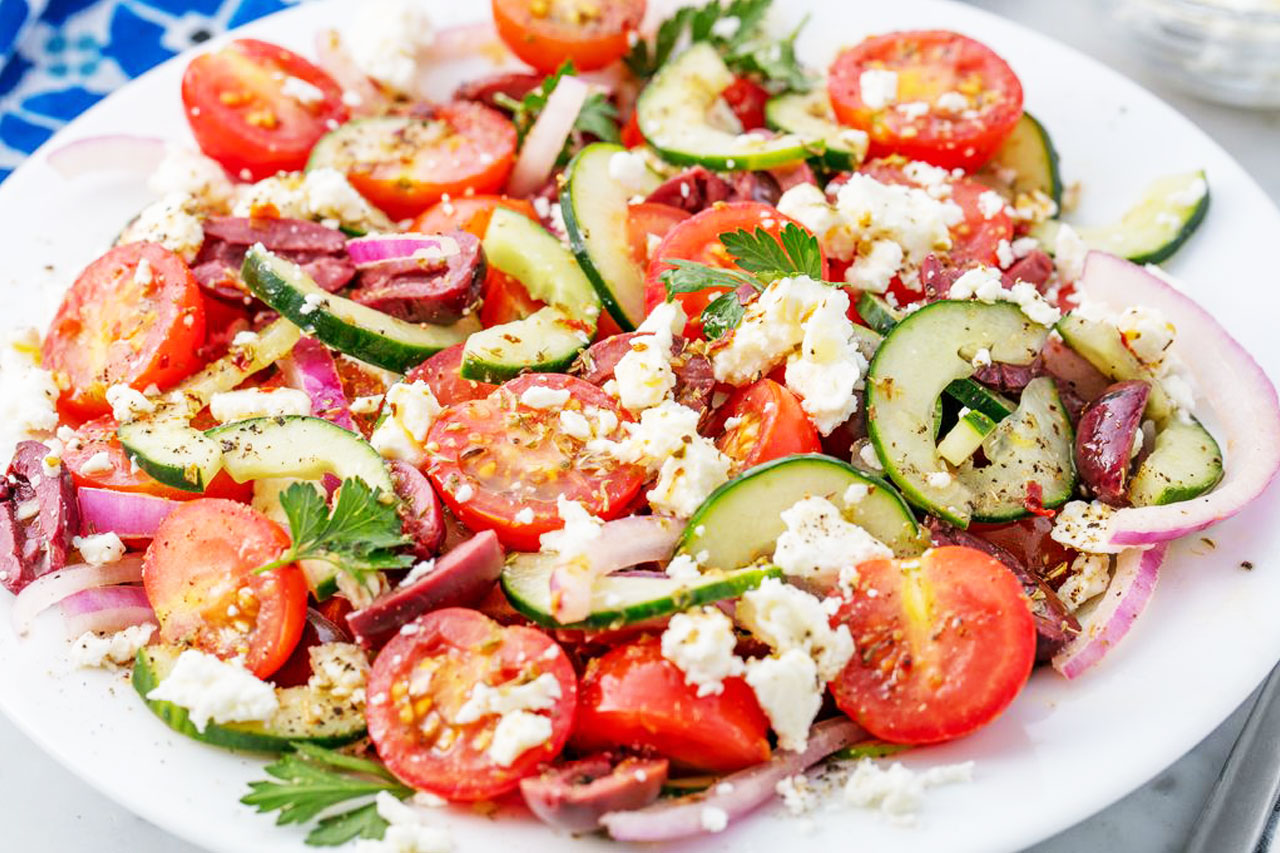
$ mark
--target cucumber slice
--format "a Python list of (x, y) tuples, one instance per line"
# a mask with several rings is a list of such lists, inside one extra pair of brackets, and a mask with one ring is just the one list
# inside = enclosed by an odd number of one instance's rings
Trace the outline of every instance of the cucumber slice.
[[(1124, 213), (1119, 222), (1105, 226), (1073, 226), (1084, 242), (1091, 248), (1122, 256), (1135, 263), (1159, 263), (1167, 259), (1190, 238), (1207, 214), (1210, 196), (1204, 170), (1160, 177), (1144, 190), (1137, 203)], [(1051, 248), (1055, 245), (1059, 223), (1050, 219), (1032, 231), (1043, 245)]]
[(163, 415), (123, 424), (118, 427), (117, 434), (123, 448), (139, 468), (158, 481), (174, 488), (201, 493), (219, 471), (223, 455), (218, 444), (190, 426), (186, 417), (175, 413), (170, 416)]
[(706, 42), (698, 42), (662, 66), (640, 95), (636, 107), (638, 126), (645, 139), (665, 160), (678, 165), (702, 165), (717, 171), (758, 170), (795, 163), (822, 152), (822, 142), (807, 142), (796, 134), (787, 133), (768, 138), (753, 134), (738, 134), (713, 126), (708, 119), (709, 112), (723, 91), (735, 81), (735, 77), (714, 48)]
[(364, 709), (346, 700), (304, 686), (276, 689), (280, 709), (267, 721), (217, 724), (210, 722), (202, 733), (190, 722), (187, 709), (167, 701), (149, 700), (145, 698), (171, 671), (181, 650), (164, 646), (151, 646), (139, 650), (132, 673), (132, 684), (149, 709), (173, 730), (199, 741), (226, 748), (262, 752), (287, 752), (295, 742), (306, 742), (325, 747), (337, 747), (357, 740), (365, 735)]
[(806, 93), (788, 93), (771, 98), (766, 104), (765, 111), (766, 123), (775, 130), (794, 134), (804, 139), (821, 142), (824, 149), (819, 159), (826, 168), (838, 171), (851, 171), (857, 168), (866, 157), (870, 139), (865, 132), (840, 125), (836, 120), (825, 86)]
[(1059, 507), (1071, 498), (1076, 484), (1074, 461), (1074, 433), (1052, 378), (1041, 377), (1031, 381), (1022, 392), (1018, 410), (998, 424), (982, 445), (988, 464), (980, 469), (969, 460), (959, 466), (958, 477), (973, 495), (972, 520), (980, 522), (1004, 522), (1027, 516), (1028, 483), (1039, 484), (1041, 505), (1048, 508)]
[(1088, 320), (1073, 312), (1062, 317), (1055, 328), (1068, 346), (1106, 376), (1116, 381), (1141, 380), (1149, 383), (1150, 391), (1144, 415), (1161, 427), (1168, 421), (1173, 411), (1173, 405), (1157, 379), (1124, 344), (1117, 330), (1106, 323)]
[(1030, 114), (1024, 112), (1010, 135), (988, 162), (976, 175), (977, 179), (1015, 200), (1021, 195), (1027, 195), (1038, 191), (1053, 200), (1060, 210), (1063, 186), (1059, 170), (1059, 156), (1044, 126)]
[(612, 317), (623, 331), (633, 331), (644, 319), (644, 269), (632, 256), (628, 236), (629, 196), (637, 191), (646, 196), (660, 185), (661, 177), (647, 169), (643, 187), (624, 186), (611, 177), (610, 163), (614, 155), (627, 151), (623, 146), (601, 142), (585, 146), (570, 162), (565, 173), (566, 181), (560, 194), (564, 222), (572, 250), (579, 264)]
[(859, 297), (856, 307), (858, 313), (871, 329), (882, 335), (887, 334), (904, 316), (903, 312), (889, 305), (883, 297), (869, 292), (863, 292)]
[(938, 397), (953, 380), (967, 378), (973, 373), (972, 358), (979, 348), (988, 348), (994, 360), (1015, 364), (1029, 364), (1041, 350), (1049, 330), (1031, 321), (1013, 304), (947, 300), (930, 304), (905, 317), (887, 336), (867, 371), (866, 394), (869, 436), (888, 475), (908, 499), (935, 515), (966, 528), (973, 515), (975, 494), (959, 477), (942, 477), (947, 471), (945, 460), (941, 459), (930, 425)]
[(233, 347), (226, 356), (209, 364), (176, 387), (193, 403), (192, 410), (203, 408), (215, 394), (236, 389), (251, 376), (271, 365), (288, 354), (300, 338), (301, 333), (297, 326), (288, 320), (282, 318), (273, 321), (258, 332), (253, 342)]
[(939, 455), (953, 465), (959, 466), (974, 454), (989, 434), (996, 429), (996, 421), (979, 411), (969, 410), (959, 417), (957, 422), (938, 445)]
[[(701, 564), (711, 569), (730, 570), (771, 558), (777, 537), (786, 529), (779, 514), (807, 496), (822, 496), (836, 505), (845, 517), (888, 546), (898, 556), (916, 556), (928, 547), (928, 540), (917, 524), (911, 510), (893, 486), (879, 478), (861, 472), (846, 462), (820, 454), (800, 454), (773, 460), (750, 469), (713, 491), (689, 520), (676, 547), (677, 552), (696, 556)], [(850, 486), (867, 486), (867, 496), (849, 504), (844, 497)]]
[(1139, 466), (1130, 483), (1129, 498), (1132, 506), (1148, 506), (1163, 505), (1192, 499), (1211, 490), (1223, 477), (1223, 460), (1220, 448), (1210, 433), (1194, 417), (1186, 422), (1174, 417), (1157, 433), (1153, 451)]
[(550, 628), (593, 629), (613, 629), (721, 600), (735, 598), (756, 587), (767, 577), (782, 577), (781, 569), (770, 566), (749, 568), (728, 572), (710, 572), (693, 581), (661, 577), (607, 576), (596, 580), (592, 593), (591, 615), (583, 621), (567, 625), (557, 622), (551, 614), (550, 578), (554, 565), (553, 558), (537, 553), (515, 553), (507, 562), (500, 579), (502, 589), (514, 608), (537, 624)]
[(368, 363), (403, 374), (438, 351), (465, 340), (468, 334), (481, 328), (474, 314), (450, 326), (416, 325), (322, 290), (298, 265), (277, 256), (258, 245), (247, 251), (241, 275), (253, 294), (306, 332), (331, 347)]
[(465, 379), (500, 384), (524, 372), (565, 372), (590, 340), (590, 332), (563, 311), (554, 307), (545, 307), (524, 319), (493, 327), (474, 334), (467, 340), (460, 369), (460, 376)]
[(255, 418), (219, 426), (206, 431), (205, 435), (220, 447), (222, 468), (237, 482), (241, 483), (265, 477), (287, 477), (310, 480), (331, 473), (340, 479), (357, 478), (386, 495), (395, 496), (394, 487), (383, 458), (361, 437), (326, 420), (310, 416), (284, 416)]

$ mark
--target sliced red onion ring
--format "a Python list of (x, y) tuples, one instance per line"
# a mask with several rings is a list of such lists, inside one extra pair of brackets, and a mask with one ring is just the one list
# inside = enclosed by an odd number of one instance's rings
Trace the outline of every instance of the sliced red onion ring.
[(124, 585), (84, 590), (67, 597), (59, 605), (59, 609), (66, 618), (68, 633), (75, 638), (87, 632), (114, 633), (135, 625), (158, 623), (143, 587)]
[(99, 566), (76, 564), (38, 578), (23, 589), (15, 599), (11, 612), (12, 623), (17, 634), (26, 635), (36, 617), (46, 609), (68, 597), (84, 590), (119, 584), (140, 582), (142, 575), (142, 555), (132, 555), (123, 558), (117, 562)]
[(1179, 331), (1172, 352), (1182, 354), (1202, 397), (1212, 409), (1222, 433), (1219, 442), (1226, 455), (1226, 476), (1213, 491), (1194, 499), (1163, 506), (1120, 509), (1110, 517), (1108, 541), (1113, 545), (1136, 546), (1171, 540), (1202, 529), (1236, 514), (1264, 491), (1280, 468), (1280, 404), (1275, 386), (1250, 354), (1211, 316), (1192, 300), (1150, 271), (1110, 254), (1094, 251), (1086, 257), (1084, 272), (1076, 284), (1077, 291), (1089, 302), (1104, 305), (1118, 312), (1129, 305), (1143, 305), (1161, 312)]
[(562, 562), (553, 569), (549, 581), (552, 594), (552, 615), (562, 624), (571, 624), (586, 618), (591, 611), (591, 594), (596, 578), (646, 562), (666, 560), (670, 557), (682, 527), (670, 519), (656, 516), (633, 516), (608, 522), (602, 526), (600, 536), (592, 545), (585, 562), (579, 561)]
[(291, 387), (304, 391), (311, 398), (313, 414), (352, 432), (359, 432), (352, 416), (335, 361), (325, 345), (311, 338), (303, 337), (295, 345), (290, 354), (278, 363), (286, 383)]
[(561, 78), (548, 99), (544, 109), (526, 136), (511, 175), (508, 186), (511, 196), (525, 197), (545, 184), (572, 129), (579, 113), (590, 91), (590, 85), (575, 77), (567, 76)]
[(444, 260), (459, 253), (460, 249), (456, 240), (446, 235), (407, 232), (403, 233), (375, 235), (351, 239), (347, 243), (348, 254), (358, 267), (365, 267), (385, 260), (420, 257), (426, 260)]
[(165, 142), (158, 138), (119, 134), (85, 137), (63, 145), (51, 152), (47, 157), (48, 164), (63, 177), (68, 179), (106, 171), (117, 171), (148, 175), (165, 155)]
[(332, 76), (344, 91), (344, 101), (353, 117), (369, 116), (383, 113), (389, 104), (389, 99), (355, 63), (343, 45), (337, 30), (325, 29), (318, 32), (315, 38), (315, 48), (318, 65)]
[(82, 532), (87, 535), (115, 532), (121, 539), (150, 539), (158, 526), (180, 502), (150, 495), (86, 487), (81, 487), (76, 491), (80, 509)]
[(800, 772), (833, 753), (867, 737), (866, 731), (850, 720), (842, 718), (817, 723), (811, 731), (807, 748), (801, 753), (777, 750), (770, 760), (730, 775), (707, 791), (677, 799), (666, 800), (643, 809), (605, 814), (600, 821), (614, 840), (637, 842), (669, 841), (708, 833), (703, 821), (704, 809), (720, 809), (733, 821), (766, 803), (776, 795), (776, 786), (782, 779)]
[(1123, 552), (1117, 557), (1114, 575), (1104, 594), (1090, 612), (1081, 618), (1081, 632), (1066, 645), (1052, 660), (1052, 667), (1069, 679), (1074, 679), (1099, 662), (1128, 632), (1152, 596), (1158, 579), (1158, 573), (1166, 555), (1167, 543), (1160, 543), (1147, 550), (1131, 549)]

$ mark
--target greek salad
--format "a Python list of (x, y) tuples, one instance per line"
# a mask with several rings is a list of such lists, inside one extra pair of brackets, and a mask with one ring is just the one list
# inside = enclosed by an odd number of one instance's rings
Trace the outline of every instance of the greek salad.
[[(806, 61), (766, 0), (715, 0), (645, 25), (646, 0), (493, 0), (491, 23), (436, 30), (419, 3), (384, 0), (348, 30), (318, 33), (314, 61), (274, 44), (242, 37), (194, 57), (183, 73), (180, 101), (197, 146), (155, 150), (154, 200), (69, 287), (49, 328), (10, 335), (0, 353), (6, 419), (16, 441), (0, 494), (0, 575), (19, 636), (56, 606), (79, 666), (129, 667), (136, 694), (162, 724), (209, 746), (275, 755), (241, 802), (306, 830), (307, 844), (375, 851), (447, 851), (453, 841), (428, 806), (511, 801), (558, 830), (654, 843), (719, 832), (777, 797), (795, 814), (831, 799), (907, 821), (926, 787), (969, 779), (969, 763), (913, 773), (885, 756), (970, 735), (1002, 715), (1031, 677), (1078, 679), (1116, 648), (1153, 595), (1168, 543), (1233, 515), (1262, 493), (1280, 465), (1280, 410), (1271, 381), (1231, 336), (1156, 266), (1192, 237), (1210, 204), (1203, 171), (1158, 176), (1115, 224), (1067, 224), (1080, 185), (1066, 186), (1049, 130), (1026, 111), (1017, 73), (985, 44), (956, 31), (891, 31), (848, 44), (823, 68)], [(480, 55), (506, 63), (441, 100), (422, 97), (421, 77), (434, 66)], [(54, 151), (49, 163), (70, 175), (147, 141), (100, 138)]]

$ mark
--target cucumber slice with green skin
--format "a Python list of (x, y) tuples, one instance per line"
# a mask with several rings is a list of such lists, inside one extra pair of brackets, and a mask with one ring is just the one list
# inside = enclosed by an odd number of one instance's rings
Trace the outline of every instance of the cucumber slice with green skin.
[[(1061, 209), (1063, 187), (1059, 169), (1059, 156), (1044, 125), (1025, 111), (1012, 132), (990, 160), (976, 175), (977, 179), (1005, 193), (1011, 198), (1039, 191), (1050, 198)], [(1004, 174), (1011, 173), (1012, 181)]]
[(820, 141), (824, 149), (819, 159), (825, 167), (838, 171), (853, 171), (865, 160), (870, 140), (865, 132), (840, 125), (836, 119), (824, 86), (807, 93), (789, 93), (773, 97), (766, 103), (765, 114), (766, 122), (771, 129), (795, 135), (807, 140)]
[(123, 448), (139, 468), (158, 481), (171, 487), (198, 493), (203, 491), (220, 469), (222, 462), (222, 453), (218, 443), (190, 426), (185, 415), (174, 414), (169, 416), (163, 415), (119, 425), (117, 435)]
[(590, 342), (590, 332), (560, 309), (548, 306), (523, 319), (487, 329), (472, 335), (467, 341), (459, 373), (465, 379), (500, 384), (525, 372), (566, 372), (581, 351)]
[(269, 720), (237, 723), (208, 723), (201, 733), (190, 720), (187, 709), (173, 703), (145, 698), (171, 672), (179, 654), (179, 649), (162, 646), (151, 646), (139, 650), (132, 673), (132, 684), (149, 709), (173, 730), (199, 741), (221, 747), (240, 750), (277, 753), (290, 751), (292, 743), (306, 742), (325, 747), (335, 747), (350, 743), (364, 736), (366, 731), (363, 708), (350, 703), (349, 699), (335, 697), (304, 686), (276, 689), (280, 707)]
[(384, 460), (363, 438), (324, 419), (310, 416), (292, 415), (249, 419), (212, 428), (204, 434), (221, 448), (221, 467), (237, 482), (241, 483), (265, 477), (286, 477), (313, 480), (331, 473), (340, 479), (359, 478), (372, 489), (380, 490), (384, 496), (395, 496), (394, 487)]
[(214, 394), (235, 390), (249, 377), (288, 355), (301, 336), (299, 328), (287, 319), (279, 318), (256, 333), (256, 340), (232, 348), (226, 356), (209, 364), (182, 382), (176, 389), (184, 394), (192, 404), (191, 411), (197, 411), (207, 405)]
[(782, 577), (781, 569), (770, 566), (749, 568), (728, 572), (710, 572), (695, 580), (688, 581), (662, 577), (605, 576), (596, 580), (592, 592), (591, 615), (583, 621), (570, 624), (558, 623), (551, 614), (550, 578), (554, 567), (554, 558), (539, 553), (516, 553), (508, 560), (500, 579), (502, 589), (514, 608), (535, 623), (548, 628), (589, 629), (613, 629), (679, 612), (692, 607), (738, 597), (761, 584), (766, 577)]
[(930, 304), (905, 317), (886, 337), (867, 371), (866, 396), (869, 436), (887, 473), (908, 500), (963, 529), (972, 519), (975, 499), (972, 489), (958, 478), (936, 476), (947, 472), (946, 462), (940, 457), (930, 424), (938, 398), (952, 381), (972, 376), (972, 358), (979, 348), (988, 348), (994, 360), (1015, 364), (1029, 364), (1041, 350), (1049, 330), (1031, 321), (1013, 304), (946, 300)]
[(1223, 458), (1219, 446), (1210, 433), (1194, 418), (1185, 422), (1180, 418), (1173, 418), (1156, 434), (1154, 450), (1139, 466), (1131, 480), (1128, 495), (1132, 506), (1147, 506), (1164, 505), (1192, 499), (1211, 490), (1223, 477)]
[(1073, 312), (1062, 317), (1055, 327), (1065, 343), (1103, 374), (1116, 381), (1141, 380), (1151, 385), (1144, 416), (1162, 426), (1170, 419), (1174, 407), (1158, 380), (1124, 344), (1117, 329), (1109, 324), (1086, 319)]
[(468, 316), (449, 326), (413, 324), (339, 296), (324, 292), (299, 266), (255, 245), (246, 253), (241, 276), (254, 295), (306, 332), (332, 348), (384, 369), (404, 373), (437, 352), (462, 341), (471, 333), (482, 328), (474, 315)]
[(1047, 508), (1055, 508), (1067, 502), (1073, 495), (1076, 483), (1074, 460), (1074, 432), (1053, 380), (1046, 376), (1031, 381), (1022, 392), (1018, 410), (998, 424), (982, 445), (988, 464), (978, 469), (970, 460), (959, 466), (958, 477), (973, 495), (971, 520), (990, 523), (1010, 521), (1030, 515), (1028, 485), (1034, 483), (1040, 487), (1040, 503)]
[[(967, 378), (954, 381), (946, 389), (947, 395), (964, 406), (981, 413), (995, 421), (1005, 418), (1015, 410), (1016, 404), (999, 394), (988, 389), (972, 379)], [(887, 335), (906, 314), (892, 307), (881, 296), (864, 292), (859, 298), (857, 309), (860, 316), (880, 335)]]
[(624, 186), (610, 175), (611, 158), (627, 150), (620, 145), (598, 142), (583, 148), (570, 162), (565, 173), (566, 181), (560, 195), (565, 227), (573, 253), (606, 309), (623, 331), (633, 331), (644, 319), (644, 269), (632, 256), (628, 235), (629, 197), (637, 193), (646, 196), (660, 185), (662, 178), (647, 168), (645, 180), (640, 182), (641, 186)]
[[(1073, 226), (1081, 238), (1089, 247), (1124, 257), (1137, 264), (1159, 263), (1167, 259), (1191, 237), (1206, 216), (1211, 200), (1204, 171), (1196, 171), (1161, 177), (1147, 187), (1136, 204), (1123, 214), (1119, 222), (1106, 226)], [(1055, 245), (1059, 223), (1050, 219), (1038, 226), (1032, 232), (1044, 245), (1051, 248)]]
[[(773, 460), (751, 468), (713, 491), (688, 521), (676, 548), (676, 552), (695, 556), (704, 567), (721, 570), (735, 569), (772, 556), (777, 538), (786, 528), (779, 515), (805, 497), (821, 496), (832, 502), (846, 518), (889, 547), (898, 556), (917, 556), (928, 547), (928, 540), (919, 527), (910, 508), (893, 486), (881, 479), (862, 472), (840, 460), (820, 454), (799, 454)], [(847, 503), (844, 496), (851, 486), (865, 486), (869, 492), (859, 500)]]
[(702, 165), (717, 171), (761, 170), (796, 163), (823, 152), (822, 142), (809, 142), (795, 134), (787, 133), (768, 138), (752, 134), (738, 134), (713, 126), (708, 119), (711, 109), (723, 91), (735, 81), (736, 77), (709, 43), (697, 42), (662, 66), (640, 95), (635, 108), (639, 129), (650, 145), (667, 161), (679, 165)]
[(969, 410), (959, 417), (957, 422), (938, 445), (939, 455), (953, 465), (958, 466), (973, 456), (988, 435), (996, 429), (998, 423), (980, 411)]

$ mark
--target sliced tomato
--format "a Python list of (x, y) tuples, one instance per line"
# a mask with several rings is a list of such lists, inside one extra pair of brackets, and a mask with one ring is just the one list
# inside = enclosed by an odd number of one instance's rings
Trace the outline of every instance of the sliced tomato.
[(42, 350), (44, 366), (67, 382), (59, 405), (79, 420), (110, 412), (105, 393), (112, 384), (125, 384), (140, 390), (153, 384), (164, 390), (189, 374), (198, 364), (196, 352), (205, 339), (204, 303), (197, 282), (181, 258), (156, 243), (133, 243), (114, 248), (88, 266), (68, 289), (44, 341)]
[(464, 379), (459, 375), (465, 344), (457, 344), (439, 352), (411, 370), (405, 377), (406, 382), (423, 381), (427, 383), (439, 403), (446, 406), (487, 397), (499, 386), (477, 381)]
[[(369, 676), (367, 717), (369, 734), (386, 767), (406, 784), (453, 801), (465, 802), (491, 799), (514, 789), (520, 780), (560, 753), (573, 726), (578, 684), (572, 665), (563, 650), (544, 632), (522, 626), (504, 627), (476, 610), (448, 608), (426, 614), (413, 623), (412, 633), (400, 632), (380, 651)], [(495, 735), (501, 716), (496, 713), (465, 714), (469, 721), (457, 720), (465, 705), (475, 702), (481, 684), (501, 692), (549, 675), (554, 679), (554, 689), (539, 691), (551, 705), (526, 711), (546, 720), (548, 738), (513, 755), (503, 753)]]
[(486, 270), (486, 277), (483, 288), (482, 301), (479, 318), (483, 326), (488, 328), (526, 318), (545, 306), (544, 302), (532, 298), (522, 282), (490, 265)]
[[(677, 224), (692, 217), (690, 213), (668, 204), (643, 202), (629, 206), (628, 212), (628, 236), (631, 253), (636, 262), (645, 267), (649, 265), (652, 244), (654, 249)], [(655, 237), (658, 244), (653, 243)]]
[(765, 106), (770, 97), (769, 91), (746, 77), (739, 77), (721, 92), (721, 96), (742, 125), (744, 132), (766, 127)]
[(786, 455), (820, 452), (822, 447), (819, 433), (804, 411), (798, 398), (784, 386), (769, 378), (764, 378), (736, 391), (717, 413), (711, 434), (719, 433), (715, 443), (723, 453), (735, 460), (737, 469), (742, 470)]
[(348, 116), (340, 87), (327, 73), (286, 48), (254, 39), (237, 39), (218, 51), (199, 55), (188, 66), (182, 79), (182, 96), (187, 120), (202, 151), (239, 177), (244, 170), (256, 181), (281, 171), (302, 170), (316, 141)]
[(644, 17), (646, 4), (644, 0), (492, 0), (492, 13), (499, 36), (522, 61), (545, 73), (552, 73), (567, 60), (572, 60), (577, 70), (586, 71), (600, 69), (621, 58), (629, 50), (629, 42)]
[(1023, 588), (1011, 571), (991, 556), (969, 547), (940, 547), (912, 560), (875, 560), (858, 565), (859, 582), (831, 623), (848, 625), (858, 652), (831, 685), (838, 706), (875, 737), (897, 743), (919, 744), (940, 742), (969, 734), (994, 720), (1015, 698), (1029, 676), (1035, 657), (1036, 631)]
[(483, 239), (494, 210), (500, 207), (516, 212), (536, 221), (539, 217), (532, 203), (527, 200), (500, 195), (488, 194), (457, 198), (439, 202), (421, 213), (410, 226), (411, 231), (430, 234), (445, 233), (455, 230), (467, 231), (479, 239)]
[[(569, 435), (560, 427), (559, 408), (535, 409), (519, 401), (526, 389), (538, 386), (570, 394), (562, 408), (584, 414), (591, 421), (598, 411), (607, 411), (620, 422), (631, 419), (610, 396), (596, 386), (575, 377), (559, 374), (528, 374), (508, 382), (486, 398), (450, 406), (441, 413), (429, 431), (427, 443), (430, 453), (426, 472), (455, 516), (472, 530), (493, 529), (505, 546), (519, 550), (538, 550), (541, 534), (564, 526), (556, 505), (559, 497), (581, 502), (591, 514), (608, 519), (623, 514), (645, 481), (644, 470), (585, 452), (586, 441)], [(472, 487), (466, 501), (456, 499), (457, 488), (464, 484)], [(603, 436), (617, 440), (623, 435), (620, 426)]]
[[(835, 114), (841, 122), (869, 133), (871, 157), (899, 154), (950, 169), (958, 167), (970, 172), (985, 163), (1012, 131), (1022, 113), (1023, 94), (1020, 81), (1008, 64), (989, 48), (975, 40), (951, 31), (899, 31), (869, 38), (839, 54), (830, 69), (828, 88)], [(889, 71), (897, 73), (896, 97), (884, 107), (874, 98), (869, 106), (862, 89), (864, 71)]]
[(108, 415), (84, 423), (76, 431), (75, 440), (67, 443), (62, 459), (77, 486), (143, 493), (181, 501), (193, 500), (201, 497), (222, 498), (244, 502), (251, 501), (253, 490), (252, 482), (238, 484), (224, 472), (220, 472), (209, 484), (203, 494), (176, 489), (162, 484), (132, 464), (116, 435), (118, 425), (112, 416)]
[(306, 618), (308, 590), (305, 577), (295, 564), (260, 574), (254, 570), (278, 558), (290, 545), (290, 537), (278, 524), (250, 507), (232, 501), (206, 498), (188, 502), (175, 509), (159, 526), (144, 558), (142, 581), (160, 626), (160, 637), (166, 643), (194, 647), (224, 659), (239, 658), (257, 677), (267, 678), (285, 662), (300, 639)]
[[(674, 225), (654, 252), (646, 273), (645, 290), (646, 314), (666, 299), (666, 289), (660, 279), (661, 274), (673, 266), (666, 262), (673, 259), (683, 259), (725, 269), (737, 269), (737, 265), (720, 241), (720, 234), (743, 229), (753, 232), (759, 227), (776, 237), (787, 223), (803, 226), (778, 212), (776, 208), (760, 202), (737, 202), (712, 206)], [(699, 316), (710, 301), (727, 288), (711, 288), (706, 290), (676, 295), (689, 318), (684, 335), (688, 339), (702, 338), (702, 324)], [(824, 258), (823, 271), (826, 277), (827, 266)]]
[(699, 696), (696, 687), (688, 684), (682, 671), (662, 655), (661, 645), (653, 637), (625, 643), (590, 661), (583, 677), (573, 746), (582, 752), (623, 748), (652, 749), (683, 767), (711, 773), (731, 772), (769, 759), (768, 721), (748, 684), (741, 678), (725, 678), (720, 694)]
[(432, 119), (389, 133), (380, 142), (381, 159), (354, 163), (348, 170), (347, 176), (353, 187), (393, 219), (403, 219), (418, 215), (447, 195), (460, 199), (469, 191), (482, 194), (496, 192), (504, 184), (513, 164), (517, 139), (514, 125), (501, 113), (474, 102), (456, 102), (435, 107)]
[(638, 122), (638, 114), (633, 110), (627, 121), (623, 126), (620, 133), (620, 140), (623, 145), (628, 148), (635, 148), (647, 144), (647, 141), (640, 130)]

